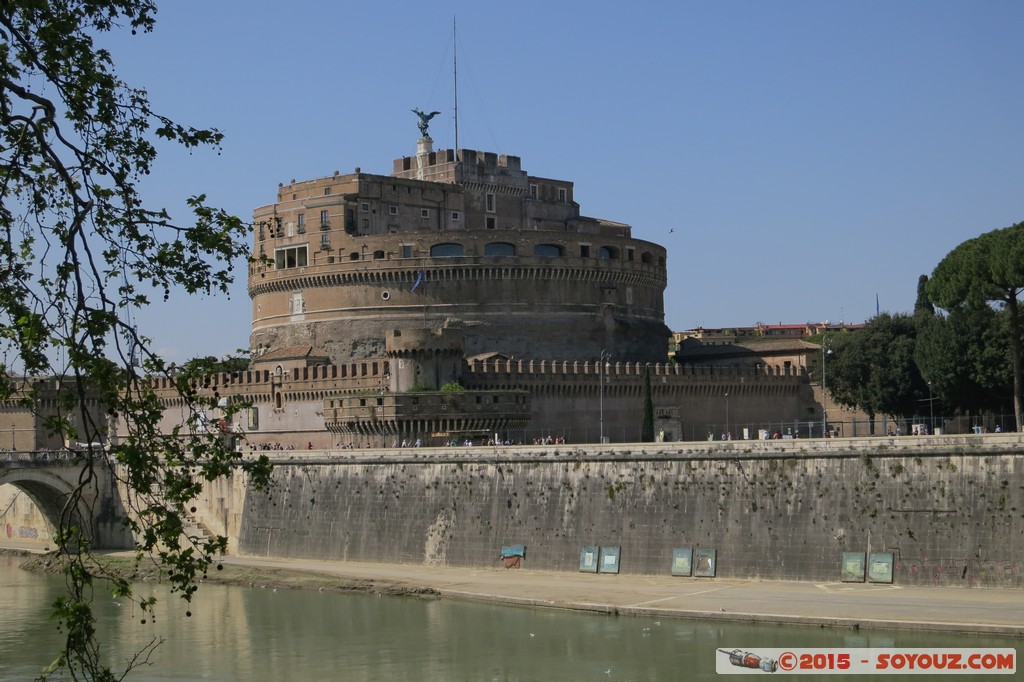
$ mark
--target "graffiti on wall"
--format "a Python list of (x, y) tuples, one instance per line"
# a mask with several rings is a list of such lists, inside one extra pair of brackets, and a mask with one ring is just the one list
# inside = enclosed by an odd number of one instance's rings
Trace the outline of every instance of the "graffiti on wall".
[(20, 539), (37, 540), (41, 536), (38, 528), (31, 526), (21, 526), (15, 527), (12, 523), (7, 523), (5, 529), (5, 534), (8, 539)]

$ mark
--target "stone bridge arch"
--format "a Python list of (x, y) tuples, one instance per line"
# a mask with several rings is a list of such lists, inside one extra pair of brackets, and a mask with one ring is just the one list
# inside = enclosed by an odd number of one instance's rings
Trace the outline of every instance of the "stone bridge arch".
[(71, 459), (62, 460), (54, 453), (44, 459), (38, 456), (26, 460), (10, 461), (0, 457), (0, 485), (10, 484), (23, 493), (33, 502), (48, 526), (48, 532), (51, 537), (62, 522), (62, 515), (69, 515), (65, 520), (78, 525), (92, 541), (92, 549), (126, 549), (134, 547), (131, 536), (124, 525), (125, 513), (117, 488), (104, 466), (99, 468), (95, 481), (88, 486), (74, 509), (64, 510), (78, 482), (82, 464)]

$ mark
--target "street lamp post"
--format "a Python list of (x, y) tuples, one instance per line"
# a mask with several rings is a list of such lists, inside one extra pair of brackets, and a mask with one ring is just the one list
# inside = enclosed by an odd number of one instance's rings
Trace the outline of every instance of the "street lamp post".
[(605, 372), (605, 364), (611, 355), (607, 350), (602, 350), (600, 355), (599, 366), (599, 379), (600, 383), (599, 398), (600, 420), (599, 437), (601, 443), (605, 443), (604, 428), (604, 394)]
[(928, 384), (929, 394), (929, 406), (930, 416), (929, 433), (933, 435), (935, 431), (934, 422), (934, 415), (933, 402), (931, 382), (929, 380)]
[(725, 414), (726, 418), (725, 423), (725, 434), (728, 439), (729, 430), (729, 394), (727, 391), (724, 395), (725, 399), (725, 403), (726, 409)]
[(821, 346), (822, 352), (822, 358), (821, 367), (822, 375), (821, 379), (822, 397), (822, 438), (827, 437), (827, 404), (826, 381), (826, 355), (833, 353), (828, 347), (828, 339), (827, 335), (823, 337)]

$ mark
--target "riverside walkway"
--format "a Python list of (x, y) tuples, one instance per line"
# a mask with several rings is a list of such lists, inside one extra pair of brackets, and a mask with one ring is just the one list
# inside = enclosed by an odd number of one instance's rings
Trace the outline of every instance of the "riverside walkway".
[(374, 581), (384, 587), (430, 588), (445, 597), (512, 605), (555, 608), (658, 618), (688, 618), (757, 623), (803, 624), (820, 627), (940, 631), (970, 634), (1024, 637), (1024, 590), (972, 588), (934, 588), (862, 583), (818, 583), (685, 578), (660, 576), (571, 573), (494, 568), (467, 568), (260, 558), (230, 556), (222, 559), (225, 564), (294, 571)]
[[(676, 618), (853, 629), (912, 630), (1024, 638), (1024, 590), (976, 588), (924, 587), (861, 583), (823, 583), (691, 578), (627, 574), (599, 574), (539, 571), (529, 569), (477, 568), (228, 556), (218, 559), (226, 565), (269, 571), (295, 572), (348, 581), (369, 582), (368, 590), (432, 590), (442, 597), (516, 606), (553, 608), (652, 618)], [(0, 540), (0, 549), (38, 553), (43, 549), (36, 544)], [(131, 557), (132, 552), (111, 552)], [(267, 575), (267, 582), (273, 584), (273, 575)]]

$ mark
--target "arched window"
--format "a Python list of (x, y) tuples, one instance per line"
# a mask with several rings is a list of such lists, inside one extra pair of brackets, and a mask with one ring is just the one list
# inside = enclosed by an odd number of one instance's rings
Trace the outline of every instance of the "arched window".
[(603, 246), (598, 249), (598, 258), (604, 260), (611, 260), (618, 259), (619, 253), (616, 248), (609, 246)]
[(536, 244), (533, 249), (533, 255), (540, 257), (559, 257), (563, 256), (563, 251), (562, 246), (550, 244)]
[(641, 256), (641, 262), (645, 264), (654, 264), (654, 259), (653, 255), (649, 252), (644, 252)]
[(501, 242), (494, 242), (485, 245), (484, 255), (487, 256), (511, 257), (516, 255), (515, 248), (513, 244)]
[(385, 258), (385, 252), (382, 250), (378, 250), (374, 252), (373, 257), (376, 260), (380, 260)]
[(461, 244), (455, 243), (443, 243), (433, 245), (430, 250), (430, 257), (459, 257), (464, 255), (464, 248)]

